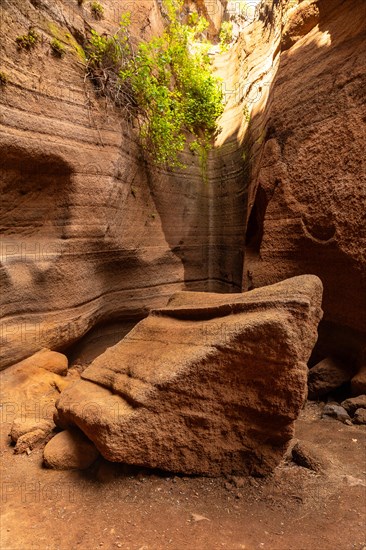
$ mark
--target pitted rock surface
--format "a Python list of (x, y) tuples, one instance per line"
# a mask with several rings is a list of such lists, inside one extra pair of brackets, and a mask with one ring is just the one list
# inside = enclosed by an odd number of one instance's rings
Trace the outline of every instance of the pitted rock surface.
[(268, 474), (279, 463), (293, 434), (293, 423), (305, 401), (307, 390), (307, 361), (317, 337), (317, 326), (321, 316), (322, 284), (316, 276), (301, 276), (247, 293), (227, 295), (185, 292), (175, 294), (166, 308), (154, 311), (142, 321), (119, 343), (98, 357), (82, 374), (82, 379), (63, 391), (57, 404), (58, 414), (56, 421), (61, 427), (76, 425), (91, 439), (104, 457), (110, 460), (192, 474), (218, 475), (230, 473)]

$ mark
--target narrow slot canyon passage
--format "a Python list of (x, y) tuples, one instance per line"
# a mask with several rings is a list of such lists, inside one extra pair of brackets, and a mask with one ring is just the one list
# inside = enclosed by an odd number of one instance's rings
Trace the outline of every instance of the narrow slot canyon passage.
[(0, 3), (2, 38), (0, 46), (0, 281), (0, 427), (1, 487), (0, 550), (267, 550), (366, 550), (366, 233), (366, 92), (366, 5), (364, 0), (56, 0), (5, 0)]

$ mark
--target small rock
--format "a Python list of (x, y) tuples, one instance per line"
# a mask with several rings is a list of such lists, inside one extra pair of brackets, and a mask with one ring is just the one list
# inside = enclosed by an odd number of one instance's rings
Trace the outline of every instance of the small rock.
[(236, 476), (232, 476), (232, 482), (236, 488), (243, 488), (245, 485), (245, 479), (244, 477)]
[(366, 409), (364, 408), (360, 408), (355, 411), (355, 412), (353, 420), (354, 424), (365, 425), (366, 423)]
[(344, 407), (340, 405), (337, 403), (327, 403), (324, 407), (322, 414), (322, 418), (327, 417), (331, 417), (336, 419), (344, 423), (349, 422), (347, 421), (352, 422), (351, 421), (350, 417)]
[(356, 397), (363, 394), (366, 394), (366, 364), (363, 364), (357, 373), (351, 380), (351, 391), (352, 395)]
[(366, 396), (365, 394), (355, 397), (347, 399), (341, 403), (341, 406), (344, 407), (351, 416), (353, 416), (357, 409), (362, 408), (366, 408)]
[(27, 449), (34, 449), (37, 445), (46, 440), (50, 435), (55, 427), (54, 423), (50, 420), (45, 419), (25, 418), (16, 418), (13, 422), (10, 433), (10, 436), (13, 443), (16, 443), (14, 450), (15, 454), (20, 454), (24, 452), (28, 453)]
[(319, 473), (324, 471), (326, 468), (326, 463), (324, 459), (319, 456), (319, 451), (313, 448), (311, 444), (304, 442), (300, 442), (296, 443), (292, 450), (292, 460), (298, 465)]
[(191, 521), (194, 522), (198, 522), (206, 520), (206, 521), (210, 521), (209, 518), (206, 517), (198, 514), (192, 513), (191, 516)]
[(330, 357), (327, 357), (309, 370), (308, 381), (309, 399), (316, 400), (323, 396), (340, 387), (345, 383), (351, 380), (352, 376), (352, 371), (337, 360)]
[(36, 429), (23, 435), (18, 438), (14, 451), (15, 454), (20, 454), (26, 452), (29, 456), (31, 449), (35, 448), (39, 444), (45, 440), (49, 436), (51, 432), (47, 433), (40, 429)]
[(68, 368), (68, 359), (64, 354), (44, 348), (46, 349), (43, 349), (21, 362), (22, 367), (36, 367), (64, 376), (67, 374)]
[(96, 460), (99, 455), (98, 451), (90, 440), (79, 430), (74, 429), (61, 432), (51, 439), (45, 447), (43, 456), (45, 465), (50, 468), (61, 470), (76, 469), (86, 469)]
[(44, 419), (38, 419), (28, 417), (24, 418), (16, 418), (13, 422), (10, 433), (10, 436), (13, 442), (16, 443), (20, 437), (36, 430), (40, 430), (44, 432), (45, 437), (52, 432), (55, 427), (54, 423), (50, 420)]
[(343, 482), (352, 487), (355, 486), (361, 486), (366, 487), (366, 482), (363, 480), (350, 475), (345, 475), (343, 478)]

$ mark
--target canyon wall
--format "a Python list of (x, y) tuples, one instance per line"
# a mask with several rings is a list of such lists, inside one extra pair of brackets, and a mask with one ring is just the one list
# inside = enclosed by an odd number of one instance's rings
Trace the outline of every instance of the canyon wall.
[[(63, 349), (79, 339), (90, 329), (107, 321), (141, 319), (151, 308), (163, 306), (172, 293), (181, 289), (206, 290), (212, 288), (229, 292), (241, 289), (244, 230), (244, 204), (237, 206), (234, 185), (243, 185), (239, 177), (232, 177), (226, 182), (225, 167), (221, 167), (222, 189), (227, 204), (219, 207), (224, 218), (230, 219), (234, 209), (237, 222), (234, 228), (220, 226), (218, 239), (209, 235), (214, 225), (218, 225), (210, 183), (205, 182), (196, 158), (189, 152), (183, 157), (187, 170), (171, 172), (148, 169), (137, 142), (136, 130), (128, 126), (118, 110), (101, 98), (96, 98), (94, 88), (85, 77), (85, 58), (81, 46), (91, 29), (109, 33), (116, 32), (122, 12), (131, 11), (133, 35), (145, 39), (163, 30), (161, 11), (155, 1), (138, 2), (109, 0), (104, 2), (104, 17), (99, 22), (92, 17), (89, 3), (78, 4), (77, 0), (17, 0), (2, 2), (1, 22), (3, 33), (0, 70), (7, 75), (8, 83), (1, 87), (0, 150), (1, 190), (4, 198), (1, 207), (1, 281), (2, 285), (1, 328), (2, 367), (15, 362), (44, 347)], [(31, 24), (43, 38), (33, 51), (19, 51), (15, 37), (26, 34)], [(61, 60), (51, 55), (50, 40), (59, 39), (66, 49), (66, 54)], [(221, 2), (214, 2), (212, 21), (218, 26), (222, 7)], [(222, 242), (233, 243), (224, 248)]]
[(365, 160), (366, 140), (366, 108), (365, 101), (366, 79), (366, 3), (360, 0), (346, 2), (339, 0), (306, 1), (290, 4), (283, 20), (277, 71), (264, 106), (255, 106), (248, 136), (248, 146), (250, 153), (250, 179), (248, 191), (249, 210), (244, 269), (244, 289), (267, 285), (291, 276), (306, 273), (318, 274), (324, 285), (324, 319), (320, 331), (323, 352), (352, 353), (355, 359), (362, 362), (366, 324), (366, 170)]
[[(146, 316), (151, 308), (164, 306), (173, 292), (183, 289), (230, 293), (262, 286), (302, 273), (318, 274), (324, 285), (324, 320), (320, 330), (324, 342), (342, 339), (358, 355), (366, 328), (365, 237), (365, 45), (365, 3), (361, 1), (265, 0), (256, 12), (243, 10), (242, 3), (228, 3), (228, 13), (234, 16), (241, 30), (227, 52), (212, 55), (218, 74), (222, 77), (226, 106), (220, 125), (222, 129), (209, 156), (206, 179), (196, 156), (188, 151), (183, 155), (186, 170), (160, 171), (147, 166), (138, 144), (136, 130), (128, 126), (118, 110), (102, 98), (97, 98), (93, 86), (85, 77), (85, 59), (82, 45), (92, 28), (109, 33), (116, 32), (121, 13), (131, 11), (133, 33), (144, 40), (163, 31), (163, 21), (158, 1), (104, 0), (104, 19), (94, 20), (87, 2), (79, 6), (77, 0), (5, 0), (1, 5), (2, 34), (0, 70), (8, 76), (8, 84), (1, 86), (0, 145), (1, 190), (4, 198), (1, 205), (1, 354), (0, 368), (16, 362), (43, 347), (64, 350), (93, 328), (114, 321), (132, 322)], [(211, 37), (216, 40), (226, 1), (204, 0), (196, 3), (209, 20)], [(43, 40), (32, 52), (18, 51), (15, 37), (26, 33), (32, 24)], [(61, 60), (51, 55), (50, 40), (57, 37), (68, 51)]]

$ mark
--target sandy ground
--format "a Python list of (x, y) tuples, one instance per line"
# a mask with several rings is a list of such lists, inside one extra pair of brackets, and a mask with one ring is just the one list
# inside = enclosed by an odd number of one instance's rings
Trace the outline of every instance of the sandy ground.
[(121, 548), (127, 550), (189, 549), (193, 550), (246, 550), (259, 549), (282, 550), (327, 550), (366, 549), (366, 427), (344, 425), (336, 420), (320, 420), (319, 406), (309, 403), (297, 423), (296, 438), (311, 445), (314, 452), (325, 458), (325, 470), (320, 474), (287, 460), (267, 479), (250, 478), (214, 479), (175, 476), (112, 464), (101, 459), (87, 471), (53, 471), (42, 468), (42, 449), (36, 449), (29, 455), (15, 455), (7, 437), (10, 425), (2, 423), (1, 457), (2, 461), (1, 488), (2, 493), (1, 550), (52, 550)]

